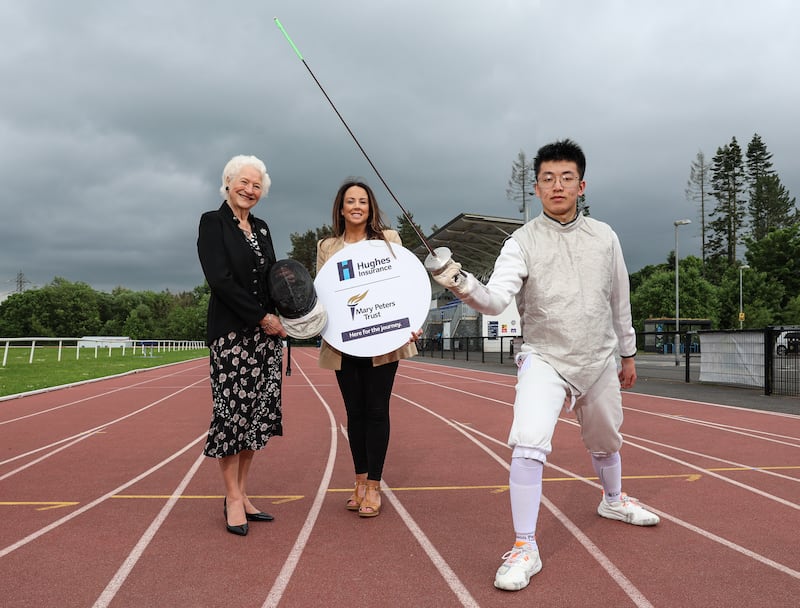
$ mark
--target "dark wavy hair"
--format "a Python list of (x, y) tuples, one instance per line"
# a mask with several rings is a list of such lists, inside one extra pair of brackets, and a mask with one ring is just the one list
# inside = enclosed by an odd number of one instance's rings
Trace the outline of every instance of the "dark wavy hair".
[(580, 179), (583, 180), (586, 167), (586, 161), (585, 156), (580, 146), (570, 139), (564, 139), (541, 147), (538, 151), (533, 163), (534, 173), (538, 178), (540, 166), (543, 162), (562, 161), (571, 161), (576, 163), (578, 170)]
[(345, 230), (345, 222), (341, 212), (343, 208), (345, 192), (351, 187), (356, 186), (363, 188), (367, 194), (369, 206), (368, 218), (366, 227), (368, 239), (384, 239), (383, 231), (389, 228), (378, 205), (374, 192), (371, 188), (363, 179), (350, 177), (339, 188), (333, 202), (332, 219), (332, 225), (334, 237), (339, 237), (343, 235)]

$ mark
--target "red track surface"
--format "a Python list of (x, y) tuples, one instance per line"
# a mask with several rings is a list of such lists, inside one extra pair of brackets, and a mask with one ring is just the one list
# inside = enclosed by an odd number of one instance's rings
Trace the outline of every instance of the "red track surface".
[(354, 477), (343, 429), (344, 410), (333, 373), (316, 367), (316, 349), (293, 348), (292, 376), (284, 379), (284, 437), (274, 438), (254, 462), (249, 489), (255, 503), (276, 516), (275, 523), (251, 523), (248, 537), (235, 537), (224, 530), (220, 474), (216, 462), (201, 455), (211, 409), (206, 361), (197, 361), (0, 402), (0, 603), (3, 607), (86, 606), (144, 607), (379, 606), (711, 607), (800, 606), (800, 417), (634, 394), (625, 394), (624, 488), (663, 517), (656, 528), (640, 528), (600, 518), (594, 511), (601, 495), (572, 415), (563, 415), (554, 439), (555, 451), (545, 470), (544, 502), (537, 531), (544, 567), (527, 589), (512, 593), (494, 589), (492, 576), (513, 539), (507, 488), (509, 448), (505, 445), (514, 393), (512, 376), (448, 367), (417, 360), (400, 363), (392, 406), (392, 437), (385, 472), (384, 512), (368, 521), (343, 508)]

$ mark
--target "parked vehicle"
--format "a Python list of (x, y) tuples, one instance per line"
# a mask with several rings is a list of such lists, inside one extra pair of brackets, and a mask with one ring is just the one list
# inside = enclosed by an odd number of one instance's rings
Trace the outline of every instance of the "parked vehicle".
[(800, 331), (784, 331), (779, 334), (776, 339), (776, 355), (783, 356), (790, 354), (800, 354)]

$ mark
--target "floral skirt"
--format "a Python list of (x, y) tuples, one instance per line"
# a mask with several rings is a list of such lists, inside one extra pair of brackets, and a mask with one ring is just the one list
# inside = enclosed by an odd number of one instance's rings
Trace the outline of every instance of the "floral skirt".
[(213, 414), (204, 451), (205, 456), (217, 458), (234, 455), (244, 450), (259, 450), (264, 447), (271, 436), (282, 436), (281, 388), (282, 370), (282, 342), (279, 337), (267, 335), (257, 327), (228, 333), (214, 341), (210, 346), (210, 377), (213, 401)]

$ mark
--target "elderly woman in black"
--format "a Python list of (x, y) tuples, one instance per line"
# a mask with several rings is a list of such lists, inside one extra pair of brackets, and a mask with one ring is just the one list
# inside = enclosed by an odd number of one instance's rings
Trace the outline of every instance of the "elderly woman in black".
[(246, 493), (247, 477), (255, 451), (263, 449), (270, 437), (282, 435), (281, 404), (282, 342), (286, 333), (268, 296), (267, 282), (268, 270), (276, 260), (268, 225), (251, 214), (252, 209), (267, 192), (271, 182), (263, 162), (254, 156), (236, 156), (229, 161), (223, 171), (221, 193), (226, 198), (218, 210), (204, 213), (200, 220), (197, 245), (201, 265), (211, 292), (208, 309), (207, 340), (210, 350), (210, 377), (213, 400), (213, 412), (204, 454), (219, 461), (225, 488), (224, 513), (228, 532), (242, 536), (248, 533), (248, 521), (270, 521), (274, 517), (257, 509), (250, 501)]

